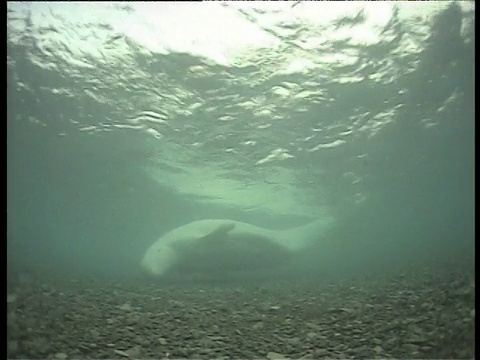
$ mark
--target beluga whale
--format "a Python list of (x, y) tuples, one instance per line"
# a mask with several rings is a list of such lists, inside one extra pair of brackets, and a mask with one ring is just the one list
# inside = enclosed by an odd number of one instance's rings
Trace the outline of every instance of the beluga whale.
[(300, 251), (322, 236), (326, 225), (326, 220), (317, 220), (306, 225), (284, 230), (271, 230), (244, 222), (234, 220), (218, 219), (205, 219), (191, 222), (167, 232), (148, 248), (141, 261), (141, 265), (145, 273), (154, 278), (183, 277), (194, 279), (206, 279), (224, 277), (241, 274), (255, 274), (271, 271), (288, 265)]

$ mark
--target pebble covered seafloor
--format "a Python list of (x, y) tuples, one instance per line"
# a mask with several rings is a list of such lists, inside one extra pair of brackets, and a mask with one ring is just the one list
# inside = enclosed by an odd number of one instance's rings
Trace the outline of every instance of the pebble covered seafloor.
[(438, 272), (423, 270), (386, 275), (366, 276), (340, 281), (278, 282), (244, 285), (220, 285), (210, 284), (158, 286), (97, 280), (32, 280), (9, 284), (7, 291), (7, 358), (63, 359), (162, 358), (221, 359), (235, 358), (254, 359), (382, 358), (411, 358), (448, 359), (475, 358), (474, 342), (475, 338), (474, 275), (468, 272)]

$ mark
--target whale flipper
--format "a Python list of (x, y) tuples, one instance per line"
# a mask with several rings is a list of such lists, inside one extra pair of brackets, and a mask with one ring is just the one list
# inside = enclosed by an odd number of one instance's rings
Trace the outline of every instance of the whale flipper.
[(200, 238), (197, 240), (203, 243), (210, 242), (214, 243), (220, 241), (225, 240), (228, 235), (229, 232), (235, 228), (235, 224), (232, 222), (228, 222), (230, 223), (222, 223), (220, 224), (209, 233), (208, 234)]

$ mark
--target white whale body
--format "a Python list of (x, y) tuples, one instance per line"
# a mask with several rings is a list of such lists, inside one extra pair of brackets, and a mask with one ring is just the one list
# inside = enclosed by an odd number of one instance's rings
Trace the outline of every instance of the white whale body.
[(282, 231), (270, 230), (240, 221), (219, 219), (206, 219), (192, 222), (174, 229), (160, 237), (146, 252), (141, 262), (142, 269), (149, 275), (159, 278), (170, 275), (202, 275), (206, 277), (245, 272), (255, 272), (269, 270), (288, 264), (296, 254), (310, 243), (318, 239), (325, 227), (325, 221), (320, 220), (306, 225)]

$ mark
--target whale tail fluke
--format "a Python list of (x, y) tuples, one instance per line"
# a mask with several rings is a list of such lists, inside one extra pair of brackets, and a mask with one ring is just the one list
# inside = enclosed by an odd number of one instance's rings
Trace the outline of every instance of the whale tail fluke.
[(326, 217), (314, 221), (302, 226), (295, 227), (291, 229), (286, 230), (282, 236), (284, 244), (286, 247), (293, 251), (301, 250), (307, 247), (311, 244), (319, 241), (326, 232), (331, 226), (333, 222), (333, 218), (326, 218)]

